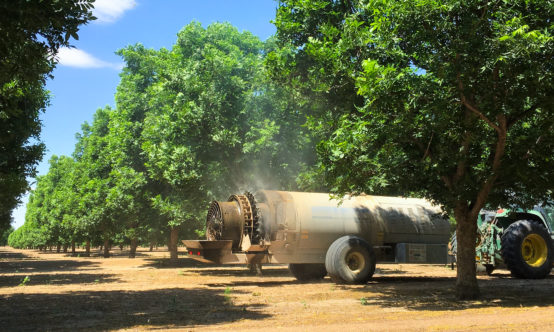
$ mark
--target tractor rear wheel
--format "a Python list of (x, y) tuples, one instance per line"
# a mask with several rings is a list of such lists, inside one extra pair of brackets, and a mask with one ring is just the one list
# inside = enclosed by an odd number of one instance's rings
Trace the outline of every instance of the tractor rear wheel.
[(528, 220), (521, 220), (515, 222), (508, 227), (504, 233), (501, 240), (501, 252), (504, 261), (513, 276), (518, 278), (533, 279), (539, 279), (544, 278), (549, 275), (552, 267), (554, 253), (552, 241), (546, 228), (536, 221)]

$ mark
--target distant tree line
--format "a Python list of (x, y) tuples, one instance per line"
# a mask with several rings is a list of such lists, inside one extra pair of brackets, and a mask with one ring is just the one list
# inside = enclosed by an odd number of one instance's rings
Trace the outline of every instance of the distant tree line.
[(214, 199), (224, 199), (231, 193), (263, 187), (291, 190), (297, 188), (297, 177), (315, 163), (315, 150), (305, 124), (305, 114), (301, 112), (294, 92), (275, 86), (267, 77), (264, 60), (274, 45), (272, 39), (264, 43), (248, 32), (240, 32), (229, 24), (213, 24), (204, 29), (199, 23), (192, 23), (181, 30), (172, 49), (152, 50), (138, 44), (118, 51), (126, 62), (116, 94), (116, 108), (107, 107), (97, 110), (91, 124), (83, 123), (72, 156), (52, 156), (48, 174), (38, 177), (36, 188), (30, 194), (24, 225), (9, 236), (9, 245), (15, 247), (45, 248), (55, 246), (59, 252), (83, 243), (89, 252), (91, 246), (102, 246), (106, 257), (112, 245), (130, 245), (130, 255), (134, 256), (138, 245), (168, 243), (172, 258), (176, 258), (179, 235), (189, 238), (203, 235), (205, 214), (210, 201)]

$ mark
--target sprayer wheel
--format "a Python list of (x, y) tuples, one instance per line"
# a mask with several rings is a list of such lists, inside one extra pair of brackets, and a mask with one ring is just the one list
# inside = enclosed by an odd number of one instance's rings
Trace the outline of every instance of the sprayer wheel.
[(374, 274), (376, 262), (376, 256), (372, 247), (364, 240), (359, 237), (350, 235), (341, 237), (331, 244), (326, 255), (325, 266), (331, 279), (337, 283), (356, 284), (362, 284), (367, 282)]

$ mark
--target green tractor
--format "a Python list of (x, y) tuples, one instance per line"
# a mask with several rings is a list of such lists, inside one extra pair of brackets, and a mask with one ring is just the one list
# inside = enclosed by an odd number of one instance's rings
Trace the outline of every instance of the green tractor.
[[(476, 264), (483, 266), (489, 275), (498, 267), (506, 267), (515, 278), (536, 279), (544, 278), (549, 275), (554, 263), (554, 206), (536, 206), (531, 210), (518, 209), (514, 210), (500, 209), (496, 212), (482, 210), (478, 219), (478, 235), (476, 247)], [(451, 253), (455, 259), (456, 251), (456, 234), (454, 234), (450, 245)]]

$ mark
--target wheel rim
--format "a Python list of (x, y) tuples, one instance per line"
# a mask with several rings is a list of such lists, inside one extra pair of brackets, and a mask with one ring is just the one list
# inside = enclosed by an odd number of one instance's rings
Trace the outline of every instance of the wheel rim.
[(530, 234), (525, 237), (522, 243), (521, 250), (522, 256), (525, 261), (529, 266), (536, 267), (542, 266), (546, 262), (548, 252), (547, 248), (546, 243), (542, 237), (536, 234)]
[(358, 273), (362, 271), (364, 269), (365, 265), (365, 260), (364, 256), (360, 253), (355, 251), (349, 253), (346, 258), (346, 262), (348, 267), (351, 271), (353, 273)]

